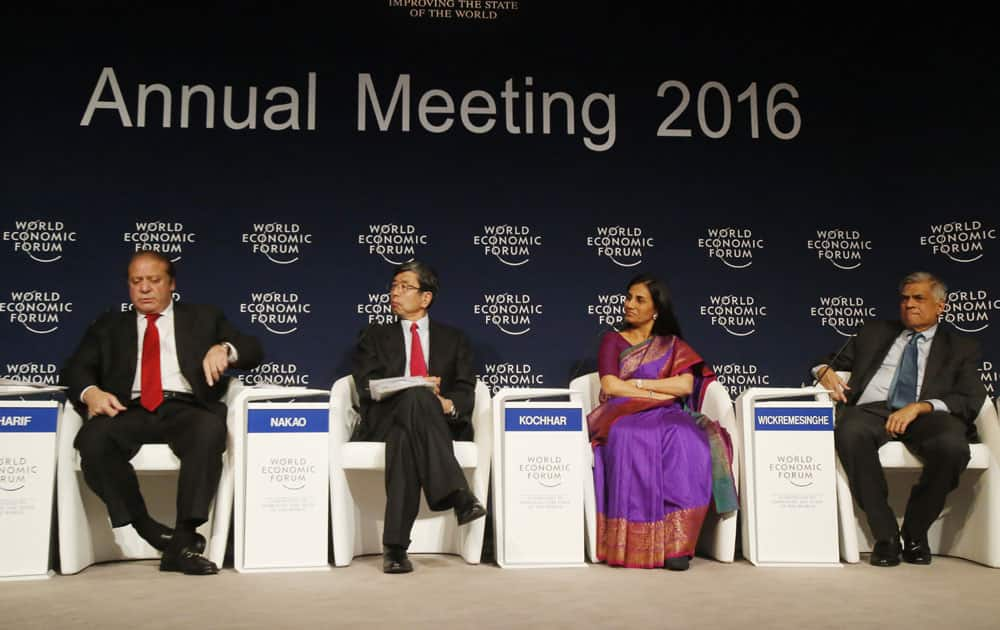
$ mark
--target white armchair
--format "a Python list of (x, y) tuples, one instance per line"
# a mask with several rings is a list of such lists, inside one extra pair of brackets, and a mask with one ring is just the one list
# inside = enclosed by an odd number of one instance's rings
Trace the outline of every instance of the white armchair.
[[(997, 409), (988, 397), (975, 421), (981, 442), (970, 446), (971, 459), (957, 489), (949, 494), (943, 511), (928, 531), (928, 541), (933, 552), (938, 555), (957, 556), (992, 567), (1000, 568), (1000, 422)], [(846, 563), (858, 563), (860, 551), (871, 551), (874, 540), (863, 514), (856, 509), (847, 478), (838, 458), (837, 469), (837, 486), (841, 556)], [(913, 484), (923, 465), (900, 441), (890, 441), (879, 449), (879, 456), (888, 484), (890, 505), (901, 520)], [(844, 381), (849, 380), (850, 372), (837, 372)]]
[[(722, 562), (734, 562), (737, 532), (737, 515), (735, 511), (724, 515), (718, 515), (711, 509), (703, 524), (697, 546), (698, 552)], [(703, 404), (702, 412), (719, 423), (731, 436), (733, 443), (733, 455), (732, 472), (737, 488), (739, 485), (739, 459), (740, 455), (739, 438), (732, 402), (725, 388), (716, 381), (708, 386)], [(580, 392), (583, 396), (585, 414), (590, 412), (597, 405), (601, 386), (598, 374), (594, 372), (574, 379), (569, 388)], [(592, 561), (596, 561), (596, 505), (594, 492), (585, 492), (584, 508), (587, 525), (588, 552)], [(593, 456), (589, 464), (593, 466)]]
[[(384, 486), (385, 450), (383, 442), (351, 442), (350, 437), (359, 417), (355, 409), (358, 399), (353, 377), (347, 376), (335, 381), (330, 394), (330, 488), (334, 560), (336, 566), (349, 566), (355, 555), (382, 554), (382, 537), (386, 496)], [(420, 512), (411, 532), (410, 553), (441, 553), (461, 555), (469, 564), (479, 564), (485, 531), (485, 519), (478, 519), (460, 528), (451, 512), (431, 512), (422, 496)], [(491, 462), (493, 432), (490, 396), (486, 385), (477, 380), (472, 421), (474, 442), (454, 441), (456, 459), (466, 474), (470, 490), (486, 506)]]
[[(62, 574), (74, 574), (95, 563), (109, 561), (158, 558), (160, 553), (139, 536), (131, 527), (112, 528), (106, 507), (87, 485), (82, 475), (79, 454), (72, 444), (83, 422), (71, 403), (66, 402), (57, 435), (57, 499), (60, 569)], [(175, 522), (176, 508), (177, 476), (180, 462), (166, 444), (146, 444), (130, 462), (138, 475), (143, 496), (150, 514), (160, 522), (171, 525)], [(228, 536), (234, 492), (233, 439), (240, 429), (238, 414), (231, 404), (244, 388), (238, 380), (232, 379), (224, 400), (229, 409), (227, 420), (227, 448), (223, 455), (224, 464), (209, 520), (198, 529), (207, 539), (205, 555), (218, 565), (222, 565)]]

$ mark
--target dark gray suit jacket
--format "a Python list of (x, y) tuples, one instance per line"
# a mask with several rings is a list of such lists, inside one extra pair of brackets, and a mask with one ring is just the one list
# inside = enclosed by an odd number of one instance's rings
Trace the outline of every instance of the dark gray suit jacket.
[[(475, 376), (472, 365), (472, 356), (467, 338), (461, 331), (431, 318), (429, 322), (430, 360), (428, 367), (429, 374), (441, 378), (440, 393), (454, 403), (458, 415), (457, 419), (449, 419), (454, 440), (472, 440), (471, 415), (474, 405)], [(362, 332), (352, 361), (352, 374), (358, 391), (362, 421), (356, 430), (354, 438), (364, 440), (366, 435), (366, 426), (374, 426), (377, 422), (375, 416), (380, 413), (380, 405), (371, 398), (368, 380), (404, 376), (406, 359), (404, 333), (399, 322), (390, 324), (378, 324), (370, 326)]]
[[(981, 362), (981, 351), (977, 341), (954, 331), (950, 325), (941, 322), (938, 327), (928, 356), (920, 394), (921, 400), (940, 399), (945, 403), (952, 414), (966, 422), (971, 429), (987, 395), (978, 372)], [(893, 342), (905, 328), (900, 321), (876, 321), (868, 322), (849, 343), (836, 359), (831, 354), (817, 363), (832, 364), (834, 370), (851, 370), (847, 404), (855, 404), (881, 365)]]
[[(125, 405), (129, 401), (135, 376), (139, 342), (136, 323), (136, 315), (133, 311), (105, 313), (89, 326), (81, 342), (62, 370), (61, 383), (68, 387), (68, 396), (78, 407), (81, 392), (88, 386), (95, 385), (113, 394)], [(202, 365), (205, 354), (211, 346), (223, 342), (231, 343), (236, 349), (239, 357), (235, 368), (251, 369), (259, 364), (263, 356), (260, 344), (255, 337), (242, 334), (226, 320), (220, 309), (213, 306), (174, 302), (174, 323), (176, 347), (181, 372), (191, 385), (194, 397), (206, 408), (220, 416), (225, 416), (226, 408), (220, 401), (228, 386), (228, 379), (224, 378), (211, 387), (206, 382)]]

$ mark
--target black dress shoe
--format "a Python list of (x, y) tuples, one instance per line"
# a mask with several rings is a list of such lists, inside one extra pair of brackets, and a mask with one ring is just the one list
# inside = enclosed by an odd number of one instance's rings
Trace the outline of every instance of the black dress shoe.
[(408, 573), (413, 571), (413, 566), (407, 555), (406, 550), (398, 547), (393, 547), (385, 546), (383, 556), (383, 573), (392, 574)]
[(690, 558), (687, 556), (677, 557), (667, 558), (664, 563), (664, 568), (673, 571), (685, 571), (689, 569), (690, 565)]
[(904, 543), (901, 555), (903, 561), (911, 564), (930, 565), (932, 560), (932, 554), (926, 538), (911, 540), (904, 539)]
[(461, 509), (456, 509), (456, 514), (458, 525), (464, 525), (482, 517), (486, 516), (487, 512), (486, 508), (477, 500), (475, 498)]
[(168, 548), (161, 559), (160, 571), (179, 572), (189, 575), (213, 575), (219, 572), (217, 565), (194, 550), (192, 544), (177, 551)]
[(899, 565), (901, 549), (898, 539), (892, 540), (882, 540), (876, 541), (870, 557), (870, 564), (874, 566), (889, 567)]

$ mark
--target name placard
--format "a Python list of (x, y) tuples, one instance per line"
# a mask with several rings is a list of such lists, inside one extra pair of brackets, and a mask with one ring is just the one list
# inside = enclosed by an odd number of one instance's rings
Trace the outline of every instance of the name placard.
[(0, 405), (0, 577), (46, 577), (48, 570), (49, 543), (54, 486), (56, 435), (59, 413), (58, 403), (54, 401), (3, 401)]
[(328, 546), (329, 418), (328, 404), (322, 403), (292, 403), (284, 404), (250, 403), (247, 413), (245, 519), (242, 569), (287, 569), (325, 567), (328, 562)]
[(592, 473), (584, 467), (581, 444), (582, 409), (569, 403), (510, 403), (505, 407), (502, 473), (504, 481), (504, 556), (506, 565), (572, 564), (584, 562), (583, 497), (582, 475)]
[(832, 405), (820, 402), (758, 402), (754, 408), (753, 465), (754, 469), (757, 558), (762, 563), (838, 563), (838, 545), (836, 493), (836, 467), (833, 440), (834, 418)]

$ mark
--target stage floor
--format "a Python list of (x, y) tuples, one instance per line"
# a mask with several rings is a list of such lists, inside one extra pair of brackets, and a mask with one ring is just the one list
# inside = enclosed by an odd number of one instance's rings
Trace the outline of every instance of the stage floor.
[(0, 617), (5, 628), (42, 629), (77, 627), (124, 628), (311, 628), (316, 627), (385, 628), (399, 624), (407, 628), (450, 628), (573, 627), (803, 629), (826, 628), (1000, 628), (1000, 572), (962, 560), (936, 557), (931, 567), (903, 565), (888, 569), (862, 564), (824, 569), (759, 569), (743, 561), (728, 565), (698, 557), (688, 572), (612, 569), (600, 564), (578, 569), (503, 570), (491, 565), (469, 566), (456, 556), (414, 555), (415, 572), (407, 575), (383, 575), (379, 556), (358, 557), (352, 566), (324, 572), (241, 574), (227, 568), (218, 576), (196, 577), (159, 573), (155, 560), (93, 565), (78, 575), (0, 584)]

